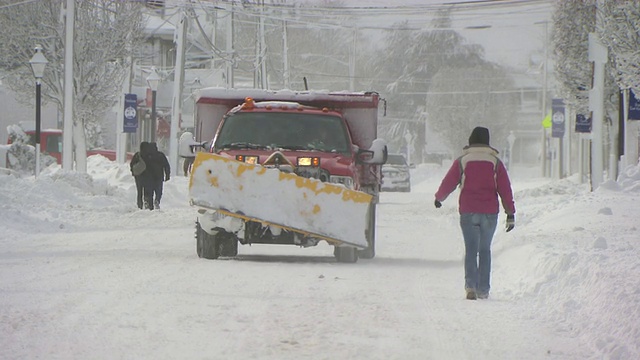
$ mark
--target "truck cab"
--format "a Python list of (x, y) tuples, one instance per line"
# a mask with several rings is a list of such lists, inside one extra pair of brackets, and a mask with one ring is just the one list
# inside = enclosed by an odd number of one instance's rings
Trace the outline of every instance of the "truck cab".
[[(271, 167), (278, 166), (282, 171), (292, 172), (300, 176), (343, 185), (349, 189), (360, 190), (362, 186), (357, 162), (358, 148), (354, 146), (349, 128), (342, 114), (336, 111), (305, 106), (294, 102), (255, 102), (249, 98), (241, 105), (230, 111), (223, 119), (209, 150), (236, 160)], [(265, 163), (275, 151), (279, 151), (287, 161), (279, 164)]]

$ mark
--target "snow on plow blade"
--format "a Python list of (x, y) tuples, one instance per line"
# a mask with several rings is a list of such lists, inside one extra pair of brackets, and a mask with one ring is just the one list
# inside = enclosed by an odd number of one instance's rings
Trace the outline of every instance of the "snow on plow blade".
[(191, 205), (220, 211), (227, 215), (279, 227), (305, 235), (323, 239), (333, 244), (345, 243), (360, 248), (367, 248), (366, 232), (368, 224), (368, 213), (372, 200), (372, 196), (363, 192), (346, 189), (345, 187), (298, 176), (294, 174), (281, 172), (280, 170), (236, 161), (211, 153), (198, 152), (193, 165), (189, 188)]

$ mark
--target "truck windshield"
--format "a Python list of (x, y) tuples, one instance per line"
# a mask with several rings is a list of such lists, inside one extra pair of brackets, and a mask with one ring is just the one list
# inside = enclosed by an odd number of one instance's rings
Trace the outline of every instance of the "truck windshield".
[(312, 150), (343, 153), (349, 153), (351, 149), (346, 127), (341, 118), (335, 116), (315, 114), (271, 112), (248, 112), (232, 114), (225, 119), (214, 146), (217, 149), (259, 148), (293, 150)]

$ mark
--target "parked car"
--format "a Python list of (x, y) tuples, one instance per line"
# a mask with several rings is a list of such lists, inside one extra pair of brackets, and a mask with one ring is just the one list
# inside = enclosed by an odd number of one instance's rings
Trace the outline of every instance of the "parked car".
[(410, 192), (411, 189), (410, 172), (411, 167), (407, 162), (403, 154), (389, 154), (386, 162), (382, 167), (382, 184), (381, 191), (393, 191)]

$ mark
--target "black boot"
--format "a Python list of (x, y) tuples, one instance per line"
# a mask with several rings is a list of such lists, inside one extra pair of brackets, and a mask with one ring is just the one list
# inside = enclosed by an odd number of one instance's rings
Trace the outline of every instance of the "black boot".
[(467, 289), (466, 292), (466, 299), (469, 300), (477, 300), (477, 294), (475, 290), (473, 289)]

